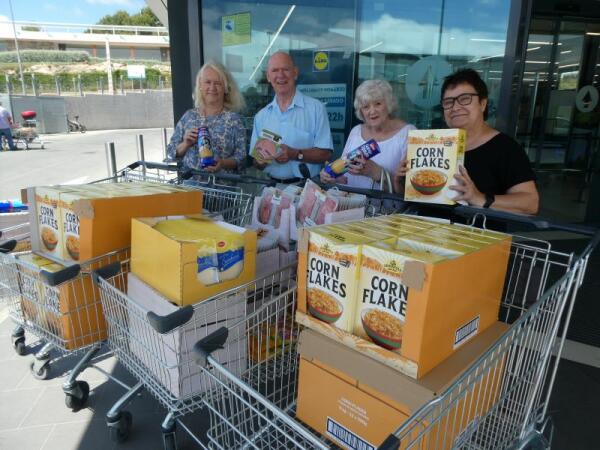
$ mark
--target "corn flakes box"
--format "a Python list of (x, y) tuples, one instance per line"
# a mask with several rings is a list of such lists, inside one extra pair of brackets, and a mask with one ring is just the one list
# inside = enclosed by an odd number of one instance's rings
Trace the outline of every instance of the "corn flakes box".
[(398, 351), (402, 345), (403, 328), (406, 320), (407, 304), (409, 297), (409, 287), (403, 283), (402, 276), (406, 261), (420, 261), (424, 263), (436, 263), (459, 255), (459, 253), (439, 251), (434, 253), (412, 247), (399, 240), (390, 241), (364, 245), (362, 249), (353, 333), (358, 336), (371, 341), (387, 350)]
[(61, 190), (59, 186), (55, 187), (41, 187), (35, 189), (36, 211), (37, 226), (39, 235), (39, 241), (41, 244), (36, 250), (42, 251), (49, 255), (59, 258), (61, 257), (62, 237), (62, 224), (60, 216), (59, 197)]
[(453, 205), (456, 192), (448, 188), (454, 184), (454, 176), (458, 171), (458, 166), (464, 164), (464, 155), (466, 143), (466, 132), (461, 129), (446, 129), (442, 130), (409, 130), (407, 152), (408, 170), (405, 183), (405, 200), (410, 201)]
[(361, 245), (373, 241), (370, 237), (346, 232), (336, 227), (325, 227), (311, 230), (308, 242), (308, 251), (306, 279), (306, 306), (308, 314), (322, 321), (348, 332), (352, 332), (353, 322), (354, 304), (359, 270)]

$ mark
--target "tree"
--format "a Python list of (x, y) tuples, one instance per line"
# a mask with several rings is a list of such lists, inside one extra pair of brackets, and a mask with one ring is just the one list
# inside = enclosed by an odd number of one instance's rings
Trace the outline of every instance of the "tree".
[(129, 15), (125, 10), (118, 10), (114, 15), (107, 15), (101, 18), (98, 24), (103, 25), (117, 25), (150, 26), (162, 26), (162, 24), (149, 7), (143, 7), (138, 14)]

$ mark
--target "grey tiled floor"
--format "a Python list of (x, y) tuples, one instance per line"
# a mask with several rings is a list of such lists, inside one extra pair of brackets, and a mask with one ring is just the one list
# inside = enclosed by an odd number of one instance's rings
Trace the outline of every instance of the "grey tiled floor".
[[(163, 448), (160, 425), (166, 413), (159, 403), (144, 392), (126, 408), (133, 414), (133, 426), (129, 440), (122, 444), (115, 444), (110, 441), (104, 415), (125, 390), (94, 369), (85, 370), (78, 378), (89, 382), (91, 390), (87, 408), (74, 413), (65, 406), (62, 385), (66, 371), (74, 365), (74, 359), (65, 358), (54, 363), (51, 370), (50, 379), (42, 381), (34, 379), (29, 370), (29, 364), (33, 359), (33, 353), (39, 347), (34, 338), (28, 339), (28, 356), (18, 356), (10, 346), (10, 336), (13, 326), (11, 319), (0, 320), (0, 450), (107, 450), (112, 449), (151, 450)], [(130, 375), (112, 358), (106, 358), (97, 364), (129, 385), (136, 384)], [(178, 442), (180, 450), (200, 448), (186, 435), (178, 430)], [(201, 419), (201, 413), (186, 419), (186, 424), (193, 429)]]

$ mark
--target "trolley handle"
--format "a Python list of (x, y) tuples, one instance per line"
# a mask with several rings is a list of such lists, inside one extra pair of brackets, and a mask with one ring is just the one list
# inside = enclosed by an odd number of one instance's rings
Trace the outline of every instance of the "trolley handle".
[(400, 440), (394, 434), (390, 434), (384, 441), (377, 449), (378, 450), (399, 450), (400, 446)]
[(100, 279), (106, 279), (111, 278), (117, 275), (121, 270), (122, 262), (117, 261), (117, 262), (112, 263), (95, 270), (92, 273), (92, 279), (94, 284), (98, 285)]
[(233, 173), (219, 173), (217, 174), (204, 172), (196, 170), (187, 170), (181, 173), (182, 180), (186, 180), (189, 179), (196, 175), (208, 177), (209, 183), (212, 180), (221, 180), (235, 182), (235, 183), (254, 184), (275, 185), (276, 183), (273, 179), (261, 178)]
[(79, 275), (81, 268), (79, 264), (73, 264), (75, 265), (68, 266), (61, 270), (56, 272), (49, 272), (43, 269), (40, 272), (40, 276), (44, 281), (47, 284), (52, 287), (56, 286), (72, 279)]
[(164, 316), (160, 316), (152, 311), (148, 311), (146, 315), (148, 321), (154, 330), (161, 334), (165, 334), (186, 323), (191, 319), (194, 313), (193, 307), (190, 304)]
[(0, 244), (0, 253), (8, 253), (12, 251), (16, 248), (17, 244), (17, 240), (13, 239)]
[(196, 356), (196, 361), (199, 366), (206, 367), (208, 362), (208, 358), (215, 350), (223, 349), (228, 337), (229, 331), (226, 327), (221, 327), (200, 340), (194, 345), (193, 350)]

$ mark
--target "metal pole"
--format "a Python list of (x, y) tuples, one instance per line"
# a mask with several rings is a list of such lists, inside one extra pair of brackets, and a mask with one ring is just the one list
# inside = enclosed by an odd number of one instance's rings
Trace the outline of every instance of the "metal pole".
[(162, 146), (164, 152), (164, 156), (163, 161), (167, 161), (168, 160), (167, 147), (167, 130), (166, 128), (162, 128), (161, 130)]
[(77, 79), (79, 94), (81, 96), (83, 96), (82, 85), (81, 80), (81, 76), (82, 75), (78, 74)]
[(11, 15), (13, 29), (15, 45), (17, 56), (19, 71), (21, 81), (22, 93), (24, 95), (26, 95), (26, 91), (21, 60), (20, 56), (20, 52), (18, 42), (14, 17), (13, 9), (11, 0), (9, 0), (9, 3)]
[(37, 88), (36, 86), (35, 73), (32, 72), (31, 75), (31, 79), (33, 94), (34, 96), (38, 96)]
[(144, 147), (143, 135), (139, 133), (136, 137), (137, 150), (138, 160), (142, 162), (142, 171), (143, 177), (145, 180), (146, 176), (145, 154)]
[(59, 77), (55, 77), (56, 92), (59, 97), (61, 94), (61, 86)]
[(7, 92), (9, 96), (12, 94), (12, 85), (9, 74), (7, 73), (5, 73), (5, 77), (7, 89)]
[(116, 159), (115, 146), (115, 142), (105, 142), (105, 148), (107, 165), (108, 175), (111, 177), (116, 177), (117, 173)]
[(121, 73), (120, 78), (120, 87), (121, 95), (124, 95), (124, 89), (123, 76)]
[(108, 89), (108, 94), (110, 95), (114, 95), (113, 76), (111, 58), (110, 51), (110, 47), (108, 35), (106, 35), (105, 38), (106, 57), (107, 61), (107, 67)]

